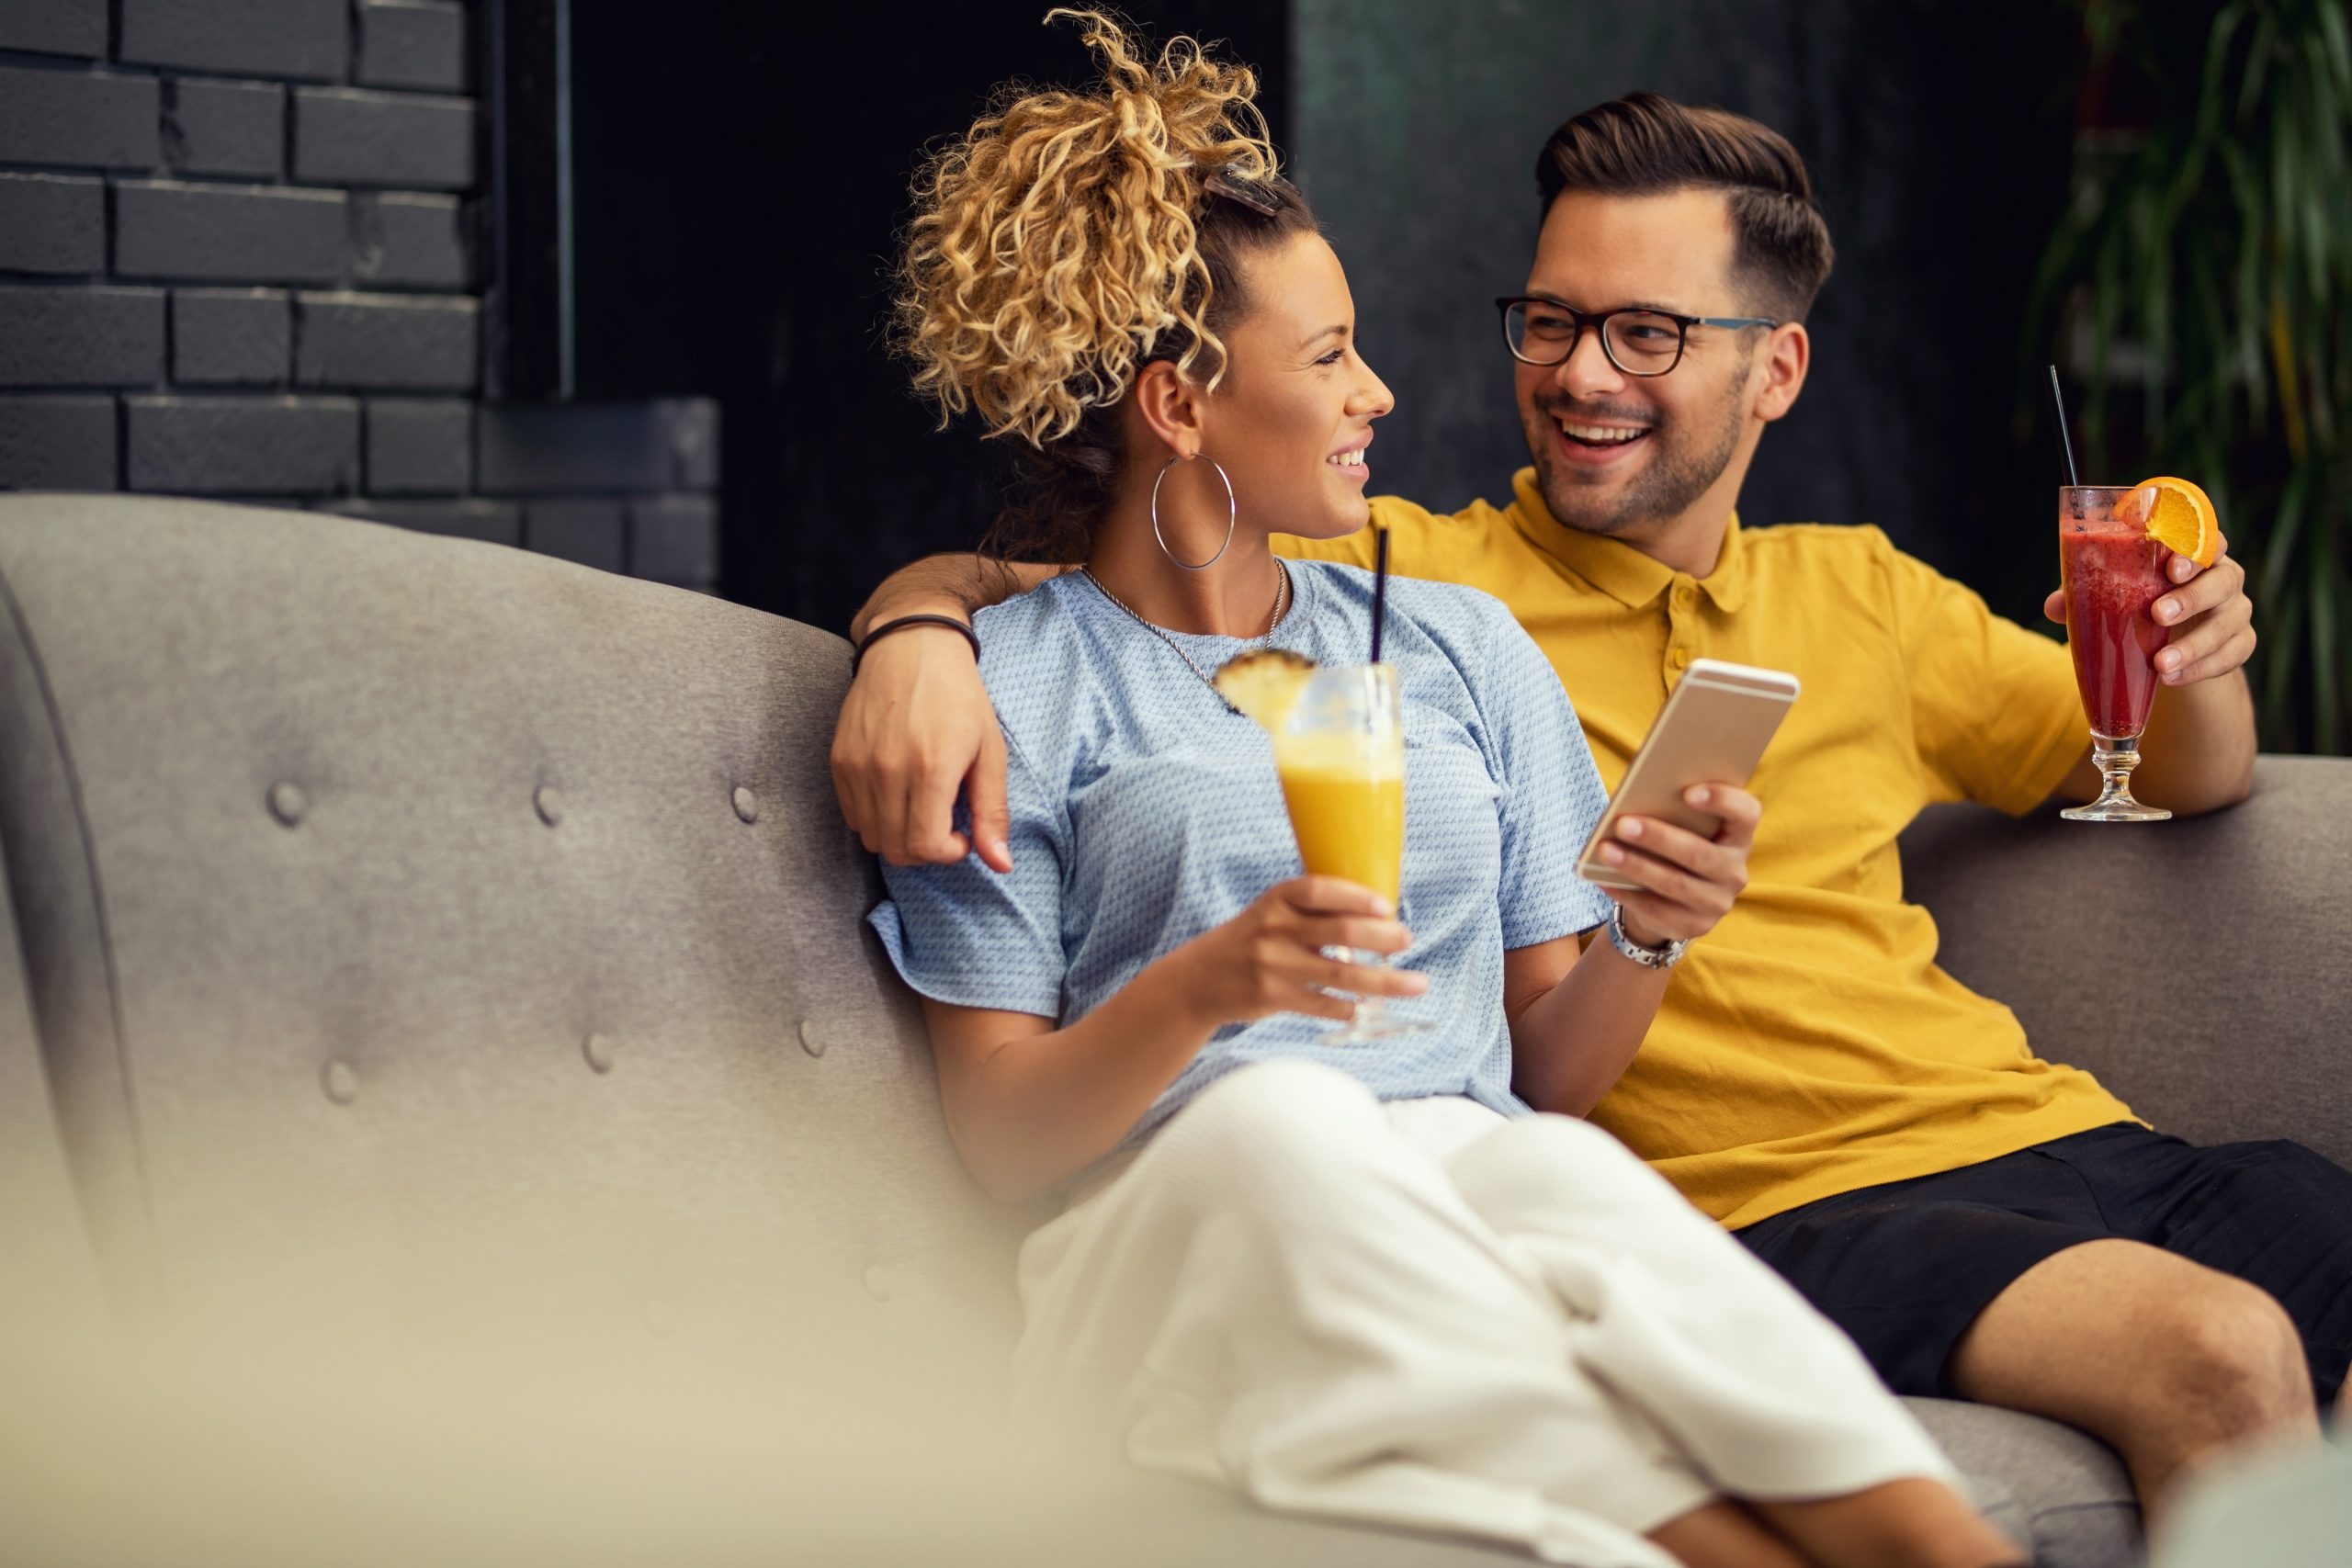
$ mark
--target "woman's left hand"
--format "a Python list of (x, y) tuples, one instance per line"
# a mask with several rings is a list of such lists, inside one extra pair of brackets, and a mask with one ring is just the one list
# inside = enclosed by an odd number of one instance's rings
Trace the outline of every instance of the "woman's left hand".
[(1761, 809), (1759, 801), (1746, 790), (1720, 784), (1694, 785), (1683, 793), (1689, 805), (1721, 818), (1723, 823), (1712, 840), (1656, 818), (1627, 815), (1617, 821), (1612, 839), (1600, 848), (1600, 858), (1644, 888), (1639, 892), (1614, 890), (1627, 936), (1646, 946), (1695, 939), (1713, 930), (1747, 886), (1748, 857)]

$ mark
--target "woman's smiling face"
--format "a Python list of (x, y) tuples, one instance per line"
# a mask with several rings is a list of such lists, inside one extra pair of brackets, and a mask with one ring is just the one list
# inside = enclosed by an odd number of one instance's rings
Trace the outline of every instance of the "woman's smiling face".
[[(1242, 521), (1262, 530), (1318, 538), (1344, 536), (1370, 520), (1365, 493), (1372, 423), (1393, 408), (1393, 396), (1355, 349), (1355, 311), (1343, 268), (1329, 243), (1317, 234), (1301, 234), (1246, 263), (1247, 313), (1219, 334), (1227, 351), (1227, 373), (1203, 408), (1200, 451), (1221, 465), (1229, 478)], [(1184, 473), (1192, 508), (1224, 510), (1225, 494), (1213, 473)]]

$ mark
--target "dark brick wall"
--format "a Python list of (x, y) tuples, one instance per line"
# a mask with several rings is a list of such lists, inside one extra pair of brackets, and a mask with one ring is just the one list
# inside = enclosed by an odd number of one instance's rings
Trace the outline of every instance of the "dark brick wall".
[(458, 0), (0, 0), (0, 489), (121, 490), (269, 500), (531, 548), (603, 568), (709, 591), (718, 583), (718, 407), (699, 399), (558, 408), (496, 405), (481, 400), (483, 338), (475, 197), (479, 152), (474, 19)]

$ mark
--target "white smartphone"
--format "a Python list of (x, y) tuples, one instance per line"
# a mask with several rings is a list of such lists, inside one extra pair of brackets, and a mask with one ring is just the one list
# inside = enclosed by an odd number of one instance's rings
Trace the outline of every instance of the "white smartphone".
[(1618, 817), (1628, 812), (1669, 822), (1707, 838), (1720, 829), (1722, 818), (1687, 805), (1682, 793), (1698, 783), (1724, 783), (1745, 788), (1771, 738), (1801, 690), (1796, 676), (1783, 671), (1702, 659), (1695, 660), (1672, 692), (1635, 754), (1620, 786), (1578, 857), (1577, 874), (1597, 886), (1635, 891), (1640, 886), (1598, 858), (1599, 849), (1612, 836)]

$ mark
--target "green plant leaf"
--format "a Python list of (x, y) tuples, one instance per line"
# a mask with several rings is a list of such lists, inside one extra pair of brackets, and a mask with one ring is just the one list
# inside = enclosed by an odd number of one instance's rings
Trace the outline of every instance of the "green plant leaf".
[(2339, 93), (2352, 96), (2352, 28), (2347, 28), (2345, 7), (2335, 0), (2322, 0), (2316, 8), (2320, 33), (2324, 41)]
[(2237, 114), (2242, 118), (2250, 117), (2254, 107), (2259, 100), (2267, 77), (2277, 30), (2276, 17), (2267, 13), (2257, 22), (2249, 51), (2237, 106)]
[[(2079, 0), (2094, 63), (2118, 96), (2155, 105), (2154, 123), (2120, 149), (2111, 138), (2079, 145), (2074, 203), (2054, 227), (2034, 277), (2028, 341), (2037, 361), (2077, 328), (2087, 352), (2080, 435), (2092, 466), (2111, 467), (2119, 413), (2136, 401), (2139, 436), (2120, 446), (2159, 453), (2164, 470), (2198, 477), (2223, 510), (2235, 554), (2251, 565), (2265, 658), (2256, 673), (2265, 739), (2280, 744), (2352, 745), (2352, 8), (2343, 0), (2232, 0), (2213, 7), (2124, 0)], [(2150, 355), (2154, 378), (2138, 386), (2116, 380), (2115, 349), (2127, 343)]]
[(2297, 592), (2279, 601), (2268, 617), (2258, 616), (2259, 652), (2264, 663), (2260, 707), (2263, 728), (2270, 734), (2267, 744), (2280, 745), (2291, 736), (2293, 725), (2290, 708), (2295, 694), (2294, 677), (2306, 651), (2303, 631), (2308, 604), (2307, 596)]
[(2296, 559), (2296, 547), (2301, 536), (2304, 513), (2315, 474), (2314, 466), (2307, 465), (2298, 468), (2285, 488), (2276, 510), (2267, 525), (2269, 536), (2256, 579), (2255, 596), (2263, 603), (2277, 603), (2286, 587), (2289, 564)]
[(2245, 18), (2246, 6), (2240, 2), (2225, 6), (2215, 18), (2207, 39), (2205, 66), (2199, 92), (2199, 135), (2210, 135), (2219, 130), (2222, 73), (2228, 61), (2230, 40)]
[(2221, 150), (2233, 197), (2237, 253), (2233, 273), (2236, 317), (2233, 326), (2237, 373), (2248, 382), (2253, 412), (2258, 422), (2267, 412), (2267, 388), (2263, 374), (2265, 355), (2261, 336), (2264, 323), (2260, 279), (2264, 247), (2260, 221), (2261, 202), (2257, 182), (2239, 148), (2226, 143)]
[(2312, 648), (2313, 742), (2318, 750), (2333, 753), (2341, 750), (2343, 713), (2337, 605), (2340, 598), (2337, 590), (2338, 565), (2332, 556), (2324, 556), (2312, 578), (2310, 622)]

